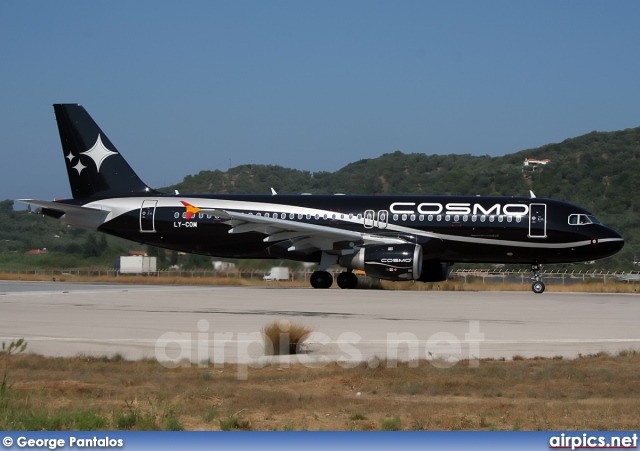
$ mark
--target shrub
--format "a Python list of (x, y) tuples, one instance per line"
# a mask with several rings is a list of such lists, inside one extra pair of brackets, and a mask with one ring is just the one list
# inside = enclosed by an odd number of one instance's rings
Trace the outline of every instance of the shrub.
[(271, 323), (264, 327), (262, 332), (263, 336), (266, 355), (278, 355), (297, 354), (300, 350), (300, 345), (306, 340), (313, 330), (305, 326), (294, 324), (287, 320), (280, 321)]

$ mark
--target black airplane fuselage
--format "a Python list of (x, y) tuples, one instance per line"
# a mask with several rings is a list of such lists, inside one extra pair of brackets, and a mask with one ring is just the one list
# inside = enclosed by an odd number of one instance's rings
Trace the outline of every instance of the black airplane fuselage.
[[(588, 261), (613, 255), (621, 248), (622, 241), (615, 231), (599, 223), (569, 224), (570, 215), (593, 216), (589, 211), (571, 204), (549, 199), (517, 197), (444, 196), (290, 195), (163, 195), (119, 198), (118, 202), (131, 205), (129, 211), (97, 227), (100, 231), (138, 242), (189, 253), (232, 258), (282, 258), (301, 261), (319, 261), (319, 256), (287, 250), (290, 244), (286, 241), (276, 243), (264, 242), (265, 234), (254, 232), (239, 234), (228, 233), (231, 227), (216, 215), (197, 213), (187, 219), (187, 212), (181, 201), (215, 208), (222, 207), (244, 213), (330, 227), (403, 239), (422, 246), (424, 259), (447, 262), (544, 264)], [(92, 202), (98, 204), (109, 203), (109, 198)]]
[(22, 201), (41, 207), (43, 213), (74, 225), (103, 232), (130, 240), (177, 251), (229, 258), (275, 258), (318, 263), (319, 267), (309, 279), (313, 288), (330, 288), (334, 277), (326, 269), (335, 265), (347, 269), (336, 278), (340, 288), (356, 288), (358, 281), (354, 270), (364, 270), (368, 276), (388, 280), (438, 281), (447, 279), (452, 264), (458, 262), (481, 263), (530, 263), (535, 273), (532, 289), (539, 294), (545, 290), (538, 271), (541, 264), (589, 261), (613, 255), (623, 247), (624, 241), (618, 233), (598, 221), (591, 213), (580, 207), (556, 200), (528, 197), (350, 195), (200, 195), (164, 194), (150, 188), (141, 180), (82, 106), (75, 104), (58, 104), (54, 107), (73, 199), (57, 201), (27, 200)]

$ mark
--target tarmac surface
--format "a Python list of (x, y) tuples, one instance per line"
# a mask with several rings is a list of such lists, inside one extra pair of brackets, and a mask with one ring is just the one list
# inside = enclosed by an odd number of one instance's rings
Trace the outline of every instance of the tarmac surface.
[(331, 360), (345, 363), (367, 361), (371, 367), (384, 357), (404, 361), (424, 359), (453, 363), (461, 359), (531, 357), (535, 356), (571, 358), (603, 351), (612, 353), (640, 349), (640, 296), (633, 294), (546, 293), (539, 295), (529, 292), (420, 292), (416, 291), (316, 290), (309, 288), (220, 287), (0, 281), (0, 342), (25, 337), (29, 352), (50, 356), (112, 356), (120, 353), (125, 359), (156, 358), (168, 365), (240, 363), (258, 367), (274, 359), (265, 355), (261, 330), (266, 325), (277, 321), (284, 330), (291, 324), (308, 326), (313, 332), (294, 360), (320, 364)]

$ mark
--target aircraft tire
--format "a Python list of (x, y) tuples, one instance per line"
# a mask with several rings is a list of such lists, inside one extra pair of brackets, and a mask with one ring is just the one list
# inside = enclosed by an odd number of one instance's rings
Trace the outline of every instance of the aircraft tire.
[(341, 272), (337, 277), (337, 282), (338, 286), (342, 289), (355, 289), (358, 284), (358, 280), (356, 275), (351, 272)]
[(537, 281), (532, 284), (532, 291), (537, 294), (540, 294), (544, 292), (545, 290), (545, 284), (541, 281)]
[(316, 271), (312, 273), (310, 280), (312, 287), (321, 289), (330, 288), (333, 283), (333, 277), (329, 272), (325, 271)]

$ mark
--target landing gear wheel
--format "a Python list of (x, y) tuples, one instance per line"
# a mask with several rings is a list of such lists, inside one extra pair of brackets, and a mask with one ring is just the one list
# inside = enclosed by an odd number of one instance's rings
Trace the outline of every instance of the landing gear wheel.
[(320, 289), (330, 288), (333, 282), (333, 276), (329, 272), (325, 271), (316, 271), (311, 274), (310, 281), (313, 288), (322, 288)]
[(546, 287), (543, 281), (542, 282), (542, 277), (540, 272), (542, 265), (536, 264), (532, 264), (531, 267), (533, 274), (532, 281), (533, 279), (532, 287), (532, 291), (537, 294), (540, 294), (544, 292)]
[(350, 272), (341, 272), (337, 277), (337, 283), (340, 288), (345, 289), (354, 289), (357, 287), (358, 281), (357, 277), (354, 273)]
[(532, 291), (535, 293), (540, 294), (544, 292), (545, 290), (545, 284), (541, 281), (537, 281), (532, 284)]

